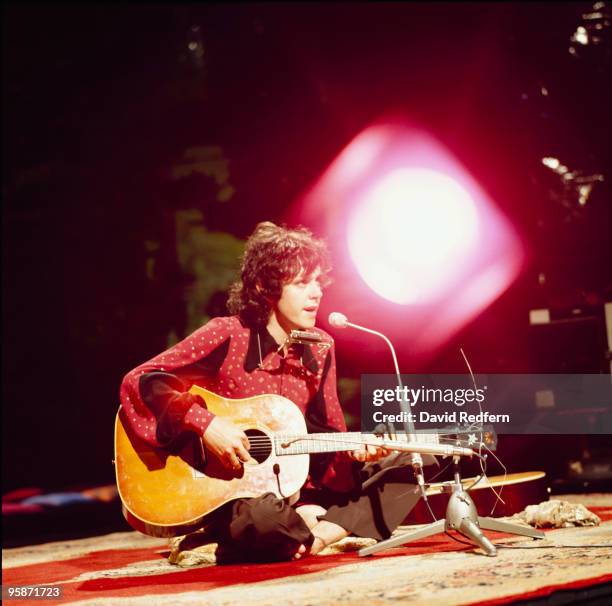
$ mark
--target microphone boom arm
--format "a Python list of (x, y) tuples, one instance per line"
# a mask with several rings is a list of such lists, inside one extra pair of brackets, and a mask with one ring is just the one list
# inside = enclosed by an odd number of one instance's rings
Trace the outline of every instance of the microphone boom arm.
[[(329, 317), (331, 325), (341, 328), (349, 326), (356, 329), (375, 335), (383, 339), (389, 347), (391, 352), (395, 369), (398, 384), (400, 389), (400, 393), (404, 393), (399, 367), (395, 350), (390, 340), (383, 334), (377, 331), (349, 322), (345, 316), (337, 312), (333, 312)], [(400, 400), (400, 407), (404, 415), (404, 430), (409, 442), (414, 441), (415, 428), (410, 416), (410, 411), (406, 400), (403, 396)], [(410, 461), (418, 483), (424, 493), (423, 460), (419, 453), (411, 450)], [(391, 430), (395, 433), (395, 428), (390, 424)]]

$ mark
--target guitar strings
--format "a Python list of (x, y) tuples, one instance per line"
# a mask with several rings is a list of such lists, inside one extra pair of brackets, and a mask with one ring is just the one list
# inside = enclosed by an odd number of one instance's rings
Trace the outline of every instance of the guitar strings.
[[(357, 444), (361, 445), (365, 443), (376, 446), (380, 443), (375, 439), (371, 441), (367, 439), (331, 438), (315, 437), (312, 435), (277, 435), (272, 438), (267, 436), (254, 436), (249, 438), (249, 445), (268, 444), (273, 441), (277, 442), (285, 442), (294, 443), (299, 441), (322, 442), (337, 444)], [(457, 440), (450, 438), (439, 438), (438, 443), (442, 444), (455, 445), (459, 442), (461, 444), (462, 440)], [(427, 443), (427, 441), (416, 441), (415, 444), (420, 444)], [(404, 445), (410, 442), (399, 441), (400, 444)]]
[[(341, 441), (348, 438), (320, 437), (317, 436), (333, 436), (333, 434), (274, 434), (273, 438), (267, 435), (257, 436), (253, 436), (249, 438), (249, 441), (254, 441), (261, 440), (268, 441), (274, 439), (298, 439), (321, 440), (326, 440)], [(446, 437), (442, 438), (454, 443), (458, 442), (462, 442), (462, 440), (458, 440)], [(421, 435), (435, 435), (440, 436), (453, 435), (455, 434), (437, 434), (433, 432), (430, 434), (418, 434)], [(359, 432), (355, 432), (354, 435), (369, 436), (373, 436), (376, 434), (362, 434)]]
[[(363, 434), (359, 432), (347, 432), (356, 437), (352, 439), (348, 438), (345, 433), (343, 437), (336, 437), (332, 434), (276, 434), (271, 437), (267, 435), (253, 436), (249, 438), (249, 450), (253, 455), (271, 454), (273, 450), (277, 451), (279, 443), (282, 447), (287, 448), (299, 442), (318, 442), (318, 447), (323, 448), (323, 452), (337, 450), (342, 450), (341, 445), (346, 450), (350, 450), (352, 446), (361, 446), (365, 444), (377, 446), (377, 441), (369, 442), (367, 436), (374, 436), (374, 434)], [(465, 441), (457, 438), (456, 433), (423, 432), (416, 435), (429, 435), (436, 436), (439, 444), (460, 444)], [(324, 448), (331, 445), (333, 447), (328, 450)], [(480, 449), (483, 445), (481, 440)], [(281, 450), (279, 454), (283, 454)]]
[[(264, 453), (271, 453), (273, 448), (277, 447), (279, 442), (282, 447), (286, 448), (300, 441), (311, 442), (315, 441), (335, 446), (341, 445), (346, 446), (361, 446), (365, 444), (377, 446), (377, 442), (373, 442), (369, 443), (357, 438), (353, 439), (329, 437), (313, 437), (320, 434), (307, 434), (305, 435), (277, 435), (272, 438), (268, 436), (254, 436), (249, 439), (250, 446), (249, 450), (255, 454)], [(442, 438), (451, 443), (455, 443), (458, 441), (448, 438)], [(355, 435), (361, 435), (356, 432)]]

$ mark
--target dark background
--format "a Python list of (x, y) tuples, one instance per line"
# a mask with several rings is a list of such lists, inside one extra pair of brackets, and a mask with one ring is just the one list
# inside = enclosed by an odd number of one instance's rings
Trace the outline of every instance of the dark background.
[[(384, 115), (403, 115), (435, 134), (480, 182), (516, 226), (531, 250), (527, 269), (508, 292), (426, 363), (411, 359), (409, 349), (398, 352), (404, 371), (463, 372), (457, 346), (469, 350), (473, 367), (480, 372), (599, 372), (606, 369), (602, 303), (610, 298), (610, 117), (610, 27), (603, 27), (600, 43), (570, 51), (572, 35), (591, 3), (400, 3), (388, 4), (320, 3), (256, 4), (4, 6), (3, 91), (3, 491), (27, 485), (56, 489), (74, 484), (113, 483), (112, 434), (120, 381), (127, 371), (167, 346), (169, 334), (184, 337), (189, 325), (186, 308), (195, 278), (180, 261), (176, 213), (196, 209), (200, 228), (244, 239), (260, 220), (282, 221), (287, 210), (356, 134)], [(506, 463), (511, 469), (550, 467), (561, 474), (564, 459), (579, 455), (588, 438), (572, 441), (562, 461), (526, 459), (524, 438), (506, 441)], [(545, 155), (557, 157), (579, 176), (600, 175), (585, 206), (579, 206), (573, 182), (567, 186), (540, 162)], [(378, 345), (359, 355), (338, 340), (339, 374), (352, 379), (375, 367)], [(211, 147), (229, 171), (224, 177), (212, 169), (176, 176), (188, 150)], [(528, 327), (528, 309), (549, 306), (557, 316), (579, 320), (568, 329), (535, 332)], [(202, 313), (222, 312), (222, 292)]]

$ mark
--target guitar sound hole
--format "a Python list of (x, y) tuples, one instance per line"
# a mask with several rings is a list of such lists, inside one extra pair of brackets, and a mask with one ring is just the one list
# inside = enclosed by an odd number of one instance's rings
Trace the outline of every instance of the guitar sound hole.
[(252, 458), (256, 460), (259, 463), (264, 462), (270, 455), (272, 451), (272, 443), (270, 438), (265, 433), (260, 430), (254, 429), (249, 429), (245, 431), (250, 443), (250, 448), (249, 452)]

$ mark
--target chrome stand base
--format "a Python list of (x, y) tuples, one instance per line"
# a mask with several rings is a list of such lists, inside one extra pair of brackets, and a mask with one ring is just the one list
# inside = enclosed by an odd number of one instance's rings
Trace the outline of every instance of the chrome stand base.
[(359, 550), (359, 556), (367, 556), (389, 548), (395, 547), (450, 530), (455, 530), (474, 542), (477, 546), (481, 547), (487, 556), (494, 557), (497, 553), (497, 549), (483, 533), (481, 529), (491, 530), (540, 539), (544, 538), (544, 533), (538, 530), (502, 521), (492, 518), (478, 516), (476, 508), (472, 499), (462, 486), (457, 475), (456, 480), (452, 487), (452, 492), (447, 507), (445, 519), (434, 522), (417, 530), (384, 540), (372, 546)]

